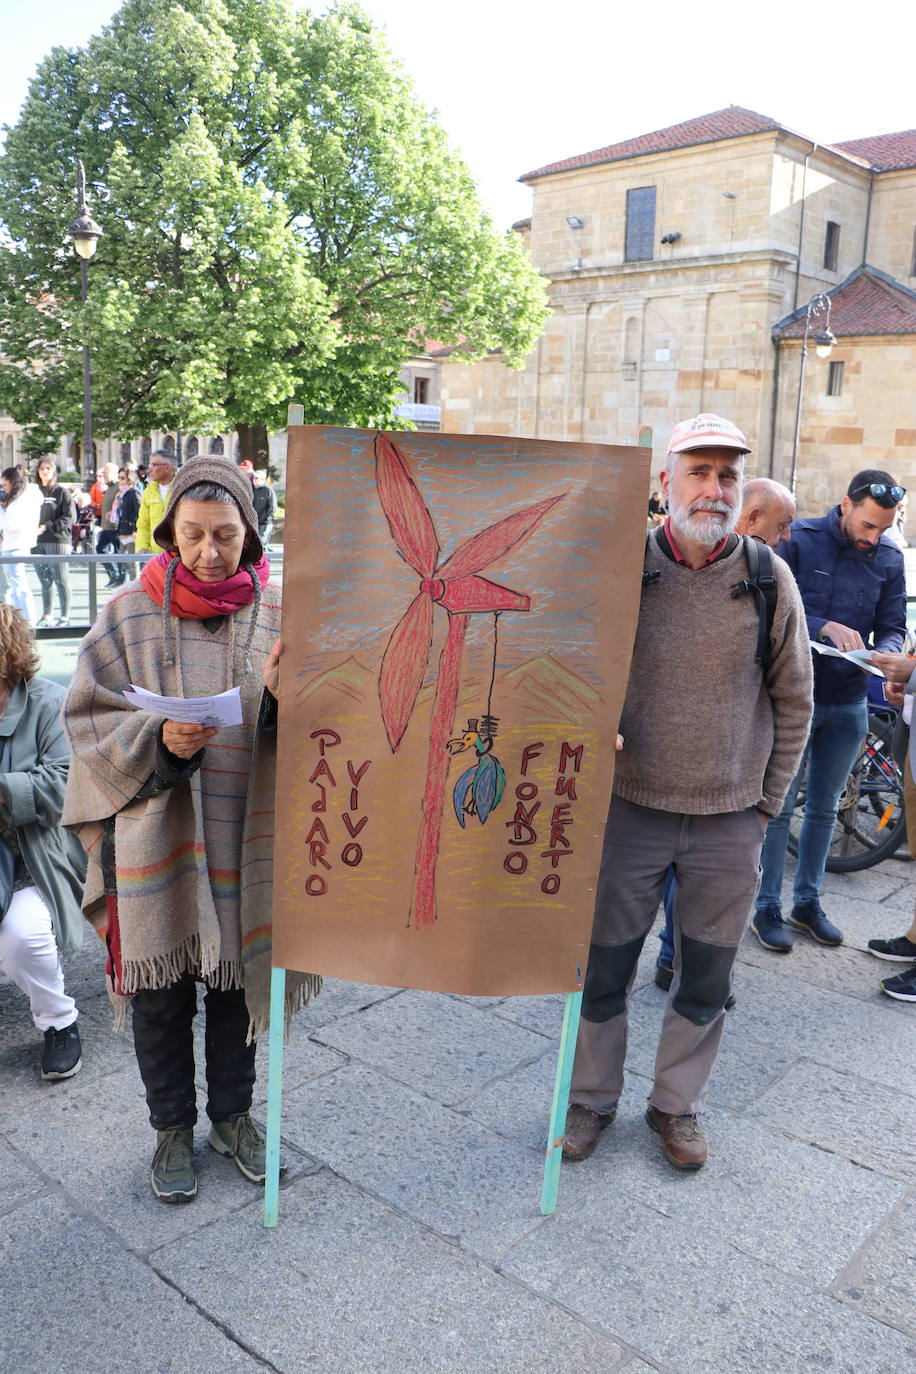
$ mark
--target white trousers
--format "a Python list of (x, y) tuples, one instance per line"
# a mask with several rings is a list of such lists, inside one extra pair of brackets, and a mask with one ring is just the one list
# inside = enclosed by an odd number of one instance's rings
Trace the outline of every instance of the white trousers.
[[(9, 602), (14, 608), (20, 610), (30, 625), (34, 626), (37, 620), (36, 607), (28, 576), (28, 565), (22, 563), (2, 565), (6, 576)], [(32, 551), (28, 548), (19, 549), (3, 547), (3, 554), (28, 553)]]
[(65, 992), (62, 966), (49, 912), (37, 889), (33, 886), (14, 892), (7, 912), (0, 922), (0, 971), (14, 981), (28, 997), (35, 1027), (42, 1033), (50, 1029), (62, 1030), (76, 1021), (78, 1013), (74, 1000)]

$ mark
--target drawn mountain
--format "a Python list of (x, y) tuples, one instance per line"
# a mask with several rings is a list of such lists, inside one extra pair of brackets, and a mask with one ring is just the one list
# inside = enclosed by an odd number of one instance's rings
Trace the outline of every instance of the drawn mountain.
[(512, 687), (514, 702), (528, 707), (538, 716), (575, 726), (581, 726), (591, 719), (603, 698), (584, 679), (570, 671), (550, 655), (541, 655), (506, 673), (497, 686), (501, 693), (507, 686)]
[(370, 699), (376, 692), (376, 676), (355, 658), (351, 656), (300, 686), (297, 692), (297, 702), (301, 704), (321, 688), (326, 687), (345, 696), (351, 700), (362, 703)]
[[(484, 709), (486, 701), (484, 684), (479, 680), (473, 678), (461, 683), (458, 699), (459, 707), (477, 704), (481, 713)], [(417, 707), (432, 701), (435, 694), (435, 683), (426, 683), (421, 689), (417, 698)]]

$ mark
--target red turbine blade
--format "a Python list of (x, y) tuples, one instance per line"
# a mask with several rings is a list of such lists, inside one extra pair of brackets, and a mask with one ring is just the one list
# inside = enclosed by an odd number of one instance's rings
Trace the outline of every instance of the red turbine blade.
[(376, 481), (380, 502), (395, 541), (409, 564), (422, 576), (429, 577), (435, 569), (440, 550), (433, 522), (421, 495), (397, 446), (383, 433), (375, 438)]
[(424, 677), (431, 642), (433, 602), (427, 594), (421, 593), (414, 600), (392, 633), (382, 660), (379, 678), (379, 696), (383, 721), (392, 753), (397, 750), (406, 728)]
[(437, 570), (437, 575), (448, 580), (476, 573), (502, 557), (529, 537), (552, 508), (565, 498), (564, 493), (525, 508), (486, 528), (470, 538), (455, 551)]

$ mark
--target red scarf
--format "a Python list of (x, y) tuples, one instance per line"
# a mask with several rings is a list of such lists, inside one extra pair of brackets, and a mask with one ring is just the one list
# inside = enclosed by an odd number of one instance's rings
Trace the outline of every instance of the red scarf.
[[(230, 577), (220, 582), (204, 582), (197, 578), (178, 560), (172, 581), (169, 612), (181, 618), (205, 619), (215, 616), (231, 614), (254, 600), (254, 589), (249, 573), (241, 567)], [(179, 559), (177, 554), (162, 552), (144, 566), (140, 578), (142, 585), (158, 606), (163, 604), (166, 574), (171, 562)], [(270, 569), (268, 557), (264, 554), (260, 561), (253, 566), (262, 588), (267, 584)]]

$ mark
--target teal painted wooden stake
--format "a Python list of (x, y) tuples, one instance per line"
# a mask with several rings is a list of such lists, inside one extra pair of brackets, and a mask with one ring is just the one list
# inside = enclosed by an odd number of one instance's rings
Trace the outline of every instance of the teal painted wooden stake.
[(544, 1170), (540, 1208), (542, 1215), (551, 1215), (555, 1211), (562, 1154), (562, 1144), (583, 993), (581, 989), (567, 994), (565, 1004)]
[(273, 967), (271, 975), (270, 1010), (268, 1044), (268, 1088), (266, 1134), (266, 1169), (263, 1225), (268, 1228), (277, 1226), (279, 1205), (280, 1149), (283, 1056), (284, 1047), (286, 970), (282, 968)]

